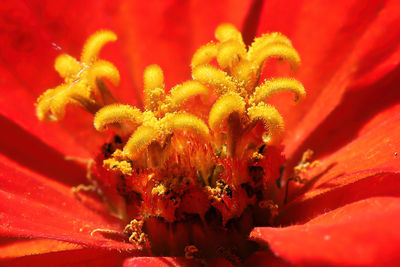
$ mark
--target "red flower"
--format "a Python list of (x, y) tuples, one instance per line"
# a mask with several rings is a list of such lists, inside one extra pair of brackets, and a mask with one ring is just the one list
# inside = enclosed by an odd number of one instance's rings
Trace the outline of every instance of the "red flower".
[[(400, 32), (400, 5), (398, 1), (377, 1), (366, 4), (356, 1), (336, 1), (329, 4), (304, 0), (284, 4), (279, 1), (213, 1), (107, 2), (106, 1), (17, 1), (0, 3), (1, 76), (0, 123), (2, 131), (0, 171), (0, 253), (3, 263), (30, 265), (49, 263), (59, 265), (112, 265), (124, 262), (127, 266), (141, 264), (156, 265), (189, 264), (184, 258), (136, 258), (147, 253), (133, 251), (129, 244), (89, 234), (95, 228), (120, 230), (124, 223), (108, 214), (100, 202), (88, 197), (84, 205), (73, 196), (71, 187), (83, 182), (85, 170), (73, 162), (64, 160), (64, 155), (88, 158), (101, 142), (100, 135), (88, 127), (92, 122), (92, 116), (79, 113), (79, 119), (68, 115), (62, 124), (43, 124), (36, 119), (32, 105), (43, 90), (61, 82), (53, 68), (54, 57), (62, 52), (78, 55), (82, 44), (89, 35), (101, 28), (110, 28), (120, 37), (117, 43), (104, 49), (103, 56), (119, 67), (122, 81), (116, 97), (141, 106), (141, 76), (145, 66), (156, 62), (164, 69), (167, 87), (190, 78), (190, 57), (197, 48), (211, 39), (215, 28), (222, 22), (230, 22), (243, 29), (245, 41), (264, 32), (279, 31), (289, 36), (302, 59), (302, 67), (296, 76), (307, 90), (307, 99), (298, 106), (288, 105), (286, 96), (273, 98), (273, 102), (285, 119), (287, 133), (283, 142), (288, 160), (286, 170), (293, 168), (307, 149), (313, 149), (320, 165), (308, 173), (309, 181), (299, 189), (298, 183), (288, 182), (287, 204), (272, 227), (255, 228), (250, 235), (261, 244), (268, 244), (264, 251), (256, 252), (245, 264), (260, 264), (369, 265), (397, 265), (400, 261), (400, 233), (397, 229), (397, 222), (400, 218), (400, 130), (399, 50)], [(286, 182), (290, 174), (286, 171), (282, 181)], [(228, 263), (218, 259), (215, 264)]]

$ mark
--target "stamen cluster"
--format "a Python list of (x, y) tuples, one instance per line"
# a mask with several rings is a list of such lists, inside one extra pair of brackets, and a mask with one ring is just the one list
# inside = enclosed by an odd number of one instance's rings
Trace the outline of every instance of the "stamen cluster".
[[(113, 140), (103, 145), (102, 150), (96, 157), (94, 166), (90, 168), (92, 183), (113, 213), (130, 222), (124, 232), (130, 235), (129, 240), (138, 245), (149, 245), (159, 254), (179, 254), (189, 250), (207, 254), (219, 247), (204, 248), (203, 242), (209, 233), (221, 236), (222, 241), (215, 243), (220, 247), (228, 248), (231, 239), (245, 238), (253, 225), (269, 222), (276, 213), (277, 206), (270, 194), (270, 188), (280, 176), (279, 169), (284, 163), (280, 142), (284, 133), (283, 119), (276, 108), (264, 102), (272, 95), (284, 91), (292, 91), (295, 95), (295, 101), (303, 99), (306, 93), (301, 83), (292, 78), (276, 78), (260, 81), (263, 65), (266, 60), (273, 57), (287, 60), (294, 71), (300, 66), (300, 59), (288, 38), (279, 33), (265, 34), (255, 40), (247, 49), (240, 32), (233, 25), (223, 24), (216, 29), (215, 36), (218, 42), (211, 42), (199, 48), (191, 60), (192, 79), (165, 91), (163, 70), (157, 65), (148, 66), (144, 72), (144, 109), (119, 103), (113, 98), (104, 80), (108, 80), (117, 86), (119, 82), (119, 72), (110, 62), (98, 59), (98, 54), (105, 43), (116, 40), (116, 35), (109, 31), (100, 31), (91, 36), (85, 44), (80, 62), (65, 53), (55, 60), (55, 68), (65, 81), (62, 85), (46, 91), (37, 101), (37, 115), (40, 120), (61, 120), (64, 116), (66, 106), (70, 104), (80, 107), (94, 114), (94, 127), (101, 132), (112, 128)], [(178, 245), (172, 245), (167, 252), (162, 244), (168, 243), (168, 233), (160, 234), (165, 227), (159, 225), (185, 225), (187, 233)], [(193, 232), (196, 227), (208, 229), (199, 236)], [(237, 233), (229, 237), (233, 228)]]

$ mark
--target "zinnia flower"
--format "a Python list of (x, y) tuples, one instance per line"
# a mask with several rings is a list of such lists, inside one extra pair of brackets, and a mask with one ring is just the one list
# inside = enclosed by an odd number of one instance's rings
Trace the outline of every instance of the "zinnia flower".
[[(396, 230), (400, 212), (399, 137), (400, 107), (399, 72), (400, 6), (398, 1), (377, 1), (366, 4), (356, 1), (336, 1), (327, 5), (312, 1), (295, 1), (285, 4), (278, 1), (175, 1), (145, 2), (21, 1), (1, 3), (1, 101), (0, 222), (1, 243), (0, 252), (2, 263), (18, 265), (143, 265), (204, 264), (206, 258), (213, 264), (279, 265), (292, 264), (331, 265), (397, 265), (400, 260), (400, 231)], [(272, 34), (285, 49), (273, 54), (290, 62), (293, 70), (298, 66), (297, 52), (303, 65), (292, 78), (278, 80), (290, 73), (287, 64), (278, 60), (266, 65), (262, 72), (246, 66), (249, 52), (240, 49), (241, 39), (223, 36), (233, 28), (222, 22), (228, 22), (242, 30), (244, 44), (250, 45), (254, 37), (273, 32), (280, 32), (289, 37), (290, 41), (280, 34)], [(270, 96), (269, 84), (289, 83), (298, 98), (304, 98), (301, 83), (308, 94), (300, 104), (293, 105), (286, 94)], [(155, 178), (161, 177), (194, 177), (189, 166), (195, 166), (197, 180), (179, 180), (186, 193), (172, 199), (174, 187)], [(82, 46), (89, 36), (114, 43), (88, 47), (78, 63)], [(75, 91), (72, 97), (61, 97), (63, 86), (80, 82), (82, 90)], [(110, 136), (104, 137), (93, 128), (93, 117), (95, 113), (95, 129), (100, 130), (111, 123), (118, 124)], [(196, 97), (186, 109), (180, 110), (181, 102), (174, 97), (173, 90), (185, 99)], [(208, 107), (205, 95), (210, 88), (217, 93)], [(202, 183), (211, 198), (201, 199), (205, 191), (197, 191), (196, 183)], [(39, 99), (36, 115), (32, 104), (47, 88), (54, 88)], [(128, 187), (125, 177), (133, 177), (144, 184), (129, 184), (136, 189)], [(57, 123), (40, 123), (36, 116), (42, 119), (63, 119)], [(171, 154), (179, 158), (180, 165), (170, 163)], [(204, 47), (221, 27), (216, 41)], [(142, 94), (142, 74), (144, 70), (146, 92)], [(81, 106), (90, 113), (81, 112), (69, 104)], [(205, 141), (210, 132), (214, 133), (214, 142)], [(87, 159), (95, 159), (94, 164), (85, 169)], [(82, 193), (83, 189), (94, 189), (98, 194)], [(164, 88), (170, 88), (180, 83), (164, 97)], [(43, 106), (41, 100), (51, 99), (51, 105)], [(197, 93), (189, 97), (182, 87)], [(65, 79), (61, 81), (53, 67), (56, 58), (55, 68)], [(213, 202), (210, 209), (203, 209), (208, 200)], [(92, 184), (85, 178), (86, 172), (100, 178), (88, 177)], [(194, 218), (189, 227), (183, 218)], [(258, 95), (248, 88), (261, 88)], [(101, 56), (97, 58), (96, 48), (102, 48)], [(261, 101), (268, 96), (268, 105)], [(243, 84), (233, 83), (242, 78)], [(147, 220), (140, 221), (145, 213)]]

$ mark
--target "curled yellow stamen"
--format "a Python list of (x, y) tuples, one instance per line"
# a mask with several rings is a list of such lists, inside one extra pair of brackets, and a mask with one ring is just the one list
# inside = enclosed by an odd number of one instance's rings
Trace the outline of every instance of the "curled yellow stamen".
[(99, 131), (104, 131), (107, 125), (112, 124), (132, 123), (137, 125), (143, 123), (143, 116), (142, 112), (138, 109), (128, 105), (116, 104), (112, 104), (114, 105), (109, 105), (104, 107), (97, 112), (94, 118), (94, 127)]
[(237, 87), (230, 76), (227, 75), (227, 73), (210, 65), (200, 65), (193, 69), (192, 73), (193, 79), (205, 84), (213, 87), (215, 92), (220, 95), (221, 95), (227, 92), (232, 92), (237, 90)]
[(258, 70), (261, 68), (264, 61), (271, 57), (282, 58), (288, 61), (293, 71), (296, 71), (300, 65), (301, 61), (299, 56), (295, 49), (289, 46), (282, 44), (271, 44), (266, 46), (261, 50), (254, 54), (250, 57), (248, 59), (253, 62), (255, 68)]
[(81, 71), (82, 67), (76, 59), (69, 55), (65, 54), (60, 54), (56, 59), (54, 65), (55, 69), (59, 74), (61, 77), (66, 78), (72, 78), (78, 74)]
[(91, 64), (95, 61), (96, 61), (99, 53), (102, 48), (106, 43), (115, 41), (117, 40), (117, 36), (112, 32), (107, 30), (100, 30), (89, 37), (84, 46), (81, 57), (81, 62), (85, 64)]
[(164, 132), (168, 132), (172, 133), (177, 130), (188, 130), (193, 132), (202, 137), (206, 137), (209, 133), (208, 127), (202, 120), (195, 116), (187, 113), (168, 113), (160, 122), (161, 126), (164, 130)]
[(143, 126), (139, 126), (129, 139), (124, 148), (123, 151), (127, 158), (133, 159), (134, 158), (147, 148), (153, 141), (156, 141), (160, 134), (159, 130), (153, 127), (142, 125)]
[(261, 102), (258, 105), (250, 107), (247, 112), (251, 122), (255, 122), (259, 121), (263, 122), (268, 131), (268, 135), (262, 138), (264, 142), (269, 145), (274, 145), (279, 144), (283, 136), (284, 130), (284, 124), (283, 119), (277, 110), (272, 106)]
[(209, 95), (209, 88), (197, 81), (187, 81), (172, 88), (169, 95), (166, 97), (165, 101), (166, 103), (162, 105), (162, 109), (165, 112), (173, 112), (177, 110), (188, 100), (198, 95)]
[(88, 80), (91, 88), (98, 88), (98, 84), (96, 80), (105, 78), (109, 80), (115, 86), (119, 84), (120, 80), (120, 75), (118, 69), (111, 63), (107, 61), (100, 60), (93, 64), (93, 66), (89, 69), (88, 74)]
[(257, 57), (261, 52), (264, 48), (271, 44), (282, 44), (291, 47), (292, 45), (291, 41), (285, 36), (282, 34), (278, 32), (275, 32), (271, 33), (264, 34), (260, 37), (256, 38), (250, 46), (248, 50), (248, 58), (253, 59)]
[(243, 58), (244, 58), (246, 54), (246, 50), (245, 48), (239, 41), (235, 40), (231, 40), (226, 42), (225, 42), (220, 45), (218, 51), (217, 60), (220, 67), (224, 69), (227, 68), (231, 68), (236, 64)]
[(241, 113), (245, 113), (245, 103), (243, 99), (239, 94), (235, 93), (230, 93), (220, 97), (214, 104), (211, 109), (209, 116), (209, 126), (213, 131), (217, 131), (223, 125), (223, 121), (231, 114), (235, 112)]
[(235, 40), (242, 44), (244, 47), (244, 45), (241, 33), (236, 29), (236, 27), (230, 24), (220, 24), (222, 25), (218, 26), (215, 32), (215, 36), (218, 41), (223, 42), (230, 40)]
[(293, 92), (295, 95), (295, 102), (304, 98), (306, 94), (305, 90), (303, 86), (300, 82), (295, 79), (291, 78), (277, 78), (273, 79), (267, 80), (262, 84), (255, 88), (254, 94), (250, 100), (252, 102), (256, 104), (269, 98), (271, 95), (282, 92), (287, 91)]
[(199, 65), (202, 65), (210, 63), (217, 55), (218, 51), (218, 45), (212, 42), (211, 42), (199, 48), (194, 54), (191, 61), (191, 65), (192, 69)]
[(68, 55), (64, 54), (57, 57), (55, 61), (55, 68), (60, 75), (64, 78), (65, 83), (59, 86), (54, 89), (50, 89), (44, 93), (38, 98), (36, 106), (37, 108), (37, 117), (41, 120), (47, 120), (54, 121), (62, 119), (65, 114), (65, 108), (69, 104), (81, 107), (89, 112), (94, 113), (103, 105), (98, 102), (99, 96), (104, 100), (103, 95), (105, 93), (112, 97), (102, 82), (102, 88), (99, 87), (102, 78), (109, 79), (115, 85), (119, 85), (120, 76), (118, 71), (114, 65), (107, 61), (97, 60), (99, 52), (103, 45), (109, 41), (116, 40), (115, 34), (109, 31), (99, 31), (92, 35), (85, 44), (80, 62)]

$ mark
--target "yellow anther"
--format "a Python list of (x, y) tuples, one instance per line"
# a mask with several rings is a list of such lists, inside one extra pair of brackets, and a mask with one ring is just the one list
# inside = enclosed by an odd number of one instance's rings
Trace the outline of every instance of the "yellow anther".
[(276, 78), (274, 79), (267, 80), (260, 85), (261, 86), (256, 87), (253, 95), (250, 101), (256, 104), (269, 98), (271, 95), (282, 92), (287, 91), (293, 92), (295, 95), (295, 102), (303, 99), (306, 95), (305, 89), (301, 83), (295, 79), (291, 78)]
[(146, 109), (154, 111), (157, 110), (161, 103), (164, 99), (165, 95), (164, 86), (165, 88), (164, 79), (164, 75), (162, 69), (157, 65), (150, 65), (145, 69), (143, 77), (144, 81), (145, 105)]
[(56, 71), (58, 72), (60, 76), (67, 79), (75, 76), (81, 71), (82, 67), (76, 59), (66, 54), (61, 54), (56, 58), (54, 66)]
[(215, 102), (211, 109), (209, 116), (209, 125), (212, 130), (216, 131), (220, 129), (222, 125), (224, 120), (231, 114), (235, 112), (241, 113), (245, 113), (245, 103), (243, 99), (239, 94), (235, 93), (230, 93), (222, 96)]
[(227, 73), (210, 65), (200, 65), (193, 69), (192, 74), (193, 79), (207, 85), (212, 86), (215, 92), (220, 95), (224, 94), (227, 92), (233, 92), (237, 90), (237, 86), (233, 81), (231, 77), (227, 75)]
[(127, 158), (132, 159), (142, 152), (154, 141), (159, 137), (160, 133), (157, 129), (148, 126), (142, 125), (143, 126), (139, 126), (129, 139), (124, 148), (123, 151)]
[(143, 123), (143, 116), (142, 112), (138, 109), (128, 105), (116, 104), (108, 105), (99, 110), (96, 114), (94, 118), (94, 127), (99, 131), (104, 131), (107, 125), (111, 124), (131, 123), (135, 124), (135, 125)]
[(199, 65), (202, 65), (210, 63), (217, 55), (218, 51), (218, 45), (212, 42), (209, 43), (199, 48), (194, 54), (191, 61), (191, 65), (192, 69)]
[(258, 105), (248, 108), (248, 114), (251, 122), (255, 122), (259, 121), (263, 122), (268, 131), (268, 135), (262, 138), (264, 142), (269, 145), (273, 145), (278, 144), (281, 140), (283, 136), (284, 130), (284, 124), (283, 119), (279, 113), (274, 107), (261, 102)]
[(261, 68), (264, 61), (271, 57), (282, 58), (288, 61), (293, 71), (296, 71), (300, 65), (301, 61), (299, 55), (293, 47), (282, 44), (274, 44), (274, 43), (264, 47), (263, 49), (252, 54), (248, 59), (253, 62), (254, 66), (257, 71)]
[(231, 68), (238, 62), (243, 58), (246, 56), (246, 50), (245, 48), (239, 41), (235, 40), (230, 40), (220, 44), (218, 51), (217, 60), (220, 67), (224, 69), (227, 68)]
[(166, 103), (162, 105), (162, 110), (165, 112), (172, 112), (176, 111), (188, 100), (198, 95), (209, 95), (209, 88), (197, 81), (187, 81), (172, 88), (169, 94), (165, 100)]
[(225, 42), (229, 40), (235, 40), (244, 45), (241, 33), (236, 29), (236, 27), (230, 24), (220, 24), (222, 25), (218, 26), (215, 32), (215, 38), (221, 42)]
[(188, 130), (198, 135), (198, 136), (205, 137), (209, 134), (209, 130), (206, 124), (202, 120), (195, 116), (187, 113), (169, 113), (160, 121), (162, 129), (167, 133), (172, 133), (177, 130)]
[(253, 58), (260, 54), (260, 51), (264, 49), (267, 46), (271, 44), (281, 44), (292, 47), (292, 45), (291, 41), (285, 36), (282, 34), (278, 32), (272, 32), (274, 33), (270, 33), (264, 34), (260, 37), (254, 39), (253, 43), (250, 46), (248, 50), (248, 56), (249, 58)]
[(100, 51), (105, 44), (109, 42), (115, 41), (117, 40), (117, 36), (112, 32), (108, 30), (100, 30), (95, 33), (89, 37), (84, 46), (81, 57), (81, 62), (88, 65), (92, 64), (93, 62), (97, 60), (98, 55)]
[(96, 62), (88, 69), (88, 80), (90, 88), (98, 88), (97, 81), (98, 79), (105, 78), (109, 80), (112, 84), (116, 86), (119, 85), (120, 79), (120, 75), (118, 69), (111, 63), (107, 61), (100, 60)]

